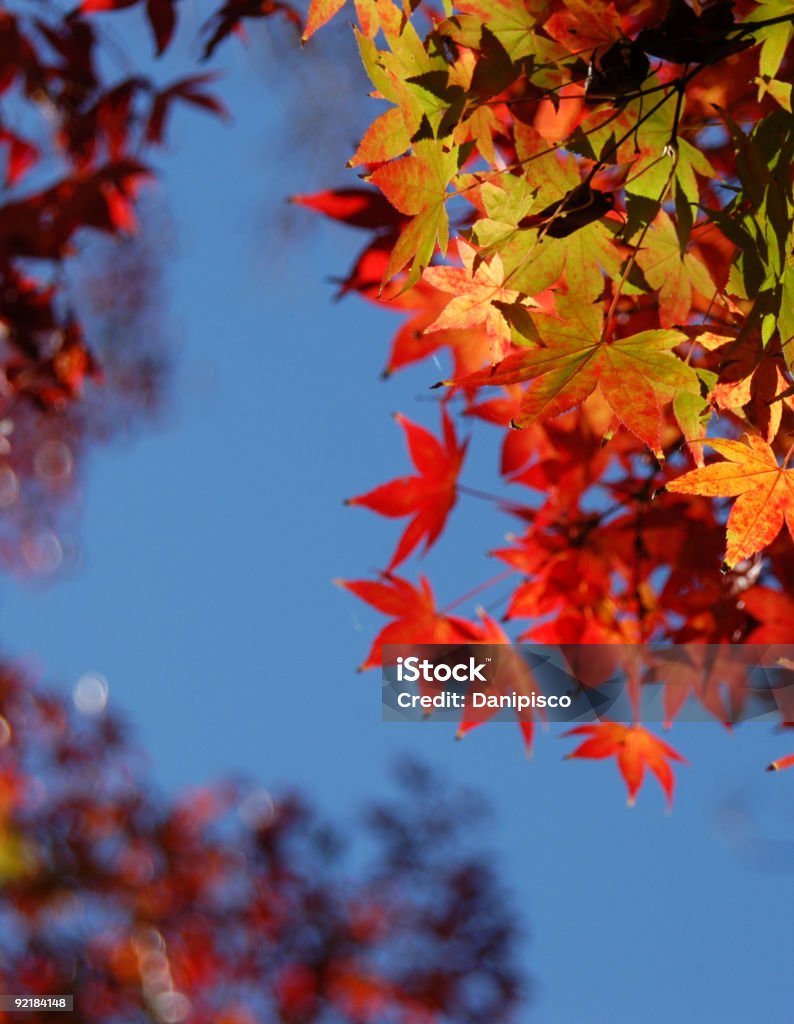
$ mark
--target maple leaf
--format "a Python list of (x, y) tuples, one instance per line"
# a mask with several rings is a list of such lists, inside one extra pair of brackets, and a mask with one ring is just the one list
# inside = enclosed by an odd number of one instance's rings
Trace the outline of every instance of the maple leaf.
[(449, 222), (445, 204), (447, 186), (458, 168), (459, 149), (455, 147), (449, 151), (444, 151), (434, 142), (423, 140), (415, 143), (413, 155), (401, 157), (381, 166), (373, 172), (369, 179), (380, 189), (394, 208), (411, 219), (403, 229), (390, 258), (385, 277), (388, 281), (411, 261), (412, 265), (407, 280), (408, 285), (415, 283), (424, 267), (430, 262), (437, 245), (442, 254), (446, 253), (449, 237)]
[[(464, 413), (524, 431), (503, 430), (502, 473), (535, 493), (515, 504), (492, 495), (492, 506), (518, 517), (525, 533), (496, 555), (522, 576), (507, 596), (507, 617), (531, 620), (528, 635), (578, 651), (585, 640), (606, 648), (654, 637), (702, 644), (664, 689), (669, 718), (692, 692), (721, 719), (739, 716), (733, 662), (705, 650), (705, 643), (784, 643), (790, 636), (793, 551), (781, 524), (791, 524), (791, 473), (778, 457), (793, 423), (794, 259), (791, 252), (790, 0), (762, 0), (748, 22), (734, 21), (729, 0), (459, 0), (434, 12), (417, 3), (355, 0), (359, 52), (381, 107), (351, 158), (368, 186), (327, 191), (294, 200), (365, 232), (368, 238), (341, 286), (404, 316), (387, 365), (390, 370), (447, 348)], [(120, 236), (134, 229), (138, 188), (148, 174), (145, 147), (161, 143), (175, 102), (221, 112), (202, 75), (162, 88), (132, 62), (119, 80), (94, 12), (135, 8), (149, 23), (159, 53), (170, 46), (178, 0), (76, 0), (77, 11), (39, 3), (34, 17), (7, 11), (0, 20), (0, 91), (6, 104), (0, 136), (7, 186), (16, 186), (35, 162), (38, 174), (31, 193), (4, 197), (0, 217), (0, 317), (7, 346), (0, 370), (14, 414), (14, 435), (0, 431), (0, 501), (15, 518), (26, 489), (8, 482), (31, 478), (42, 436), (82, 430), (81, 394), (100, 373), (64, 288), (69, 262), (92, 230)], [(400, 418), (413, 457), (412, 437), (433, 461), (352, 501), (404, 519), (389, 572), (358, 595), (392, 616), (384, 635), (502, 644), (501, 628), (485, 616), (471, 624), (437, 611), (428, 584), (399, 581), (390, 571), (436, 541), (450, 515), (464, 450), (443, 408), (439, 438)], [(330, 960), (318, 999), (336, 985), (340, 1012), (353, 1017), (384, 1015), (377, 986), (359, 965)], [(218, 10), (204, 26), (205, 58), (246, 19), (281, 13), (298, 26), (302, 18), (283, 0), (217, 0)], [(643, 445), (658, 454), (679, 444), (682, 431), (698, 470), (669, 485), (676, 497), (650, 504), (658, 473)], [(780, 533), (765, 558), (745, 558), (732, 573), (718, 574), (725, 510), (712, 497), (738, 498), (728, 521), (728, 557), (734, 560)], [(715, 417), (726, 411), (759, 440), (707, 442)], [(309, 0), (304, 41), (344, 6), (343, 0)], [(40, 123), (34, 148), (7, 126)], [(29, 282), (21, 274), (30, 261), (45, 264)], [(112, 383), (115, 356), (100, 347)], [(297, 997), (286, 1016), (310, 1012)], [(677, 346), (687, 336), (692, 344), (684, 361)], [(728, 131), (712, 130), (715, 108)]]
[(476, 626), (464, 619), (446, 615), (436, 609), (434, 597), (428, 580), (422, 575), (418, 589), (406, 580), (386, 572), (380, 581), (337, 581), (339, 585), (386, 615), (393, 617), (395, 621), (388, 624), (378, 633), (367, 657), (360, 667), (360, 671), (382, 666), (382, 645), (452, 644), (475, 641), (479, 634)]
[(585, 184), (580, 184), (571, 190), (562, 198), (549, 205), (537, 213), (526, 216), (519, 221), (518, 228), (542, 227), (541, 234), (555, 238), (564, 238), (602, 218), (615, 207), (613, 194), (594, 189)]
[(404, 218), (400, 216), (386, 198), (373, 189), (363, 188), (344, 188), (332, 190), (327, 190), (312, 194), (298, 194), (290, 197), (290, 202), (307, 208), (356, 228), (369, 229), (383, 228), (402, 222)]
[(789, 594), (766, 587), (756, 586), (747, 591), (742, 597), (747, 611), (760, 623), (747, 638), (747, 644), (786, 644), (794, 642), (794, 599)]
[[(387, 364), (383, 376), (387, 377), (400, 368), (426, 358), (442, 348), (447, 348), (452, 356), (454, 373), (461, 376), (480, 368), (489, 359), (490, 343), (487, 335), (481, 327), (467, 330), (448, 330), (426, 333), (425, 328), (439, 316), (448, 301), (447, 295), (420, 279), (415, 286), (402, 292), (399, 278), (379, 294), (377, 288), (371, 288), (366, 296), (391, 311), (410, 311), (412, 315), (402, 325), (394, 336)], [(386, 262), (381, 266), (377, 284), (381, 282)]]
[[(607, 598), (612, 575), (628, 576), (628, 568), (621, 552), (615, 552), (611, 539), (598, 530), (600, 516), (596, 513), (580, 513), (576, 507), (565, 508), (553, 493), (542, 508), (529, 514), (533, 521), (527, 533), (511, 547), (492, 551), (494, 555), (527, 577), (513, 592), (505, 617), (541, 619), (554, 612), (554, 618), (540, 627), (534, 626), (522, 636), (550, 643), (580, 643), (595, 644), (607, 642), (605, 638), (615, 625), (612, 601)], [(591, 628), (582, 621), (587, 615), (580, 616), (572, 633), (565, 622), (566, 608), (577, 612), (588, 609), (597, 609)], [(632, 643), (632, 638), (615, 629), (615, 640)]]
[[(519, 649), (515, 647), (500, 625), (481, 608), (478, 613), (480, 620), (478, 643), (492, 645), (491, 669), (489, 683), (489, 692), (494, 695), (510, 695), (514, 693), (529, 695), (538, 688), (531, 670)], [(466, 703), (456, 735), (456, 739), (461, 739), (473, 729), (489, 720), (499, 709), (491, 707), (475, 708), (470, 700)], [(516, 712), (526, 754), (530, 757), (534, 733), (533, 709), (527, 708)]]
[(616, 756), (619, 770), (628, 788), (628, 804), (632, 806), (642, 785), (646, 766), (655, 775), (666, 795), (669, 808), (672, 804), (674, 788), (674, 776), (669, 763), (670, 759), (686, 765), (686, 760), (672, 747), (639, 725), (626, 726), (618, 723), (600, 722), (580, 726), (565, 732), (563, 736), (582, 735), (588, 737), (567, 758), (601, 759)]
[(79, 324), (70, 319), (61, 331), (61, 341), (58, 349), (51, 358), (31, 364), (27, 361), (7, 364), (6, 374), (12, 393), (27, 397), (44, 411), (62, 409), (71, 400), (80, 397), (86, 380), (100, 381), (102, 377), (100, 369), (91, 353), (85, 345)]
[(302, 31), (302, 20), (297, 11), (288, 3), (277, 0), (228, 0), (202, 27), (202, 31), (207, 37), (201, 60), (206, 60), (211, 57), (218, 45), (231, 34), (239, 29), (241, 21), (246, 18), (258, 19), (280, 14), (300, 31)]
[[(175, 0), (146, 0), (146, 12), (155, 41), (157, 54), (161, 55), (168, 46), (172, 38), (176, 24)], [(84, 13), (95, 13), (123, 9), (134, 5), (141, 0), (83, 0), (79, 10)]]
[(356, 292), (363, 297), (377, 302), (380, 298), (383, 279), (392, 249), (397, 239), (399, 232), (395, 229), (375, 236), (358, 254), (352, 266), (344, 277), (334, 277), (329, 280), (339, 286), (335, 296), (337, 300), (352, 292)]
[(311, 0), (305, 27), (300, 41), (305, 44), (313, 34), (331, 20), (345, 4), (346, 0)]
[(544, 31), (572, 52), (577, 53), (590, 50), (600, 45), (611, 45), (621, 34), (621, 20), (614, 4), (598, 0), (566, 0), (563, 9), (553, 14), (544, 24)]
[(769, 443), (754, 435), (745, 435), (744, 440), (710, 439), (703, 442), (725, 457), (723, 461), (695, 469), (668, 483), (664, 490), (676, 493), (694, 494), (712, 497), (737, 497), (727, 520), (727, 546), (724, 563), (730, 568), (771, 544), (785, 524), (794, 537), (794, 471), (785, 468), (791, 452), (781, 468)]
[(637, 254), (637, 263), (643, 272), (658, 301), (660, 323), (663, 328), (685, 323), (692, 307), (693, 291), (697, 291), (708, 300), (712, 300), (717, 290), (706, 265), (692, 252), (683, 252), (675, 226), (667, 213), (663, 210), (658, 214), (651, 231), (647, 233), (641, 248)]
[(699, 392), (699, 381), (695, 370), (671, 352), (686, 336), (677, 330), (649, 330), (624, 338), (607, 341), (601, 335), (603, 315), (600, 307), (585, 307), (574, 320), (575, 305), (566, 309), (569, 316), (565, 320), (539, 314), (532, 317), (543, 346), (510, 354), (498, 364), (456, 380), (441, 382), (461, 387), (514, 384), (528, 380), (532, 382), (524, 394), (514, 426), (519, 428), (537, 421), (545, 421), (581, 404), (598, 388), (620, 422), (648, 446), (661, 459), (661, 408), (678, 391)]
[(659, 25), (644, 28), (637, 37), (636, 44), (647, 53), (675, 63), (703, 63), (713, 61), (749, 44), (746, 40), (727, 41), (727, 37), (734, 25), (732, 0), (720, 0), (707, 4), (696, 4), (694, 10), (683, 0), (670, 0), (664, 19)]
[(593, 52), (589, 65), (585, 88), (585, 94), (588, 102), (596, 102), (606, 99), (613, 99), (639, 91), (649, 72), (650, 64), (644, 53), (630, 40), (620, 39), (596, 48)]
[(699, 343), (709, 350), (730, 344), (720, 366), (720, 378), (713, 391), (713, 400), (717, 407), (737, 412), (744, 408), (747, 419), (756, 426), (771, 444), (780, 429), (784, 405), (794, 410), (794, 401), (790, 395), (789, 383), (783, 371), (784, 366), (782, 354), (776, 345), (763, 346), (759, 335), (745, 337), (737, 343), (734, 338), (705, 335), (698, 338)]
[(168, 46), (173, 36), (176, 24), (175, 0), (147, 0), (146, 7), (147, 16), (154, 36), (157, 54), (161, 55)]
[(93, 173), (65, 179), (47, 190), (0, 208), (0, 253), (5, 258), (13, 246), (17, 254), (42, 259), (58, 258), (66, 254), (71, 237), (81, 228), (88, 227), (113, 234), (134, 231), (136, 224), (133, 201), (141, 183), (151, 176), (149, 170), (136, 162), (126, 160), (113, 162)]
[(398, 413), (395, 418), (404, 429), (409, 453), (419, 475), (398, 478), (371, 491), (348, 500), (346, 504), (366, 507), (388, 517), (412, 516), (386, 570), (391, 571), (407, 558), (423, 539), (425, 552), (432, 546), (442, 531), (448, 516), (456, 501), (456, 484), (468, 443), (458, 444), (453, 424), (446, 409), (442, 407), (443, 445), (428, 431)]
[(425, 328), (425, 333), (443, 330), (472, 328), (482, 326), (491, 341), (492, 362), (502, 359), (511, 344), (511, 329), (496, 302), (512, 305), (518, 303), (526, 308), (540, 308), (534, 299), (523, 297), (518, 291), (504, 287), (504, 266), (498, 253), (493, 256), (489, 265), (483, 259), (475, 269), (476, 250), (460, 238), (457, 244), (458, 254), (464, 264), (463, 268), (434, 266), (424, 270), (423, 280), (439, 290), (453, 296), (439, 316)]
[(202, 87), (217, 80), (217, 73), (208, 73), (188, 77), (175, 82), (164, 90), (158, 92), (149, 117), (146, 132), (147, 141), (162, 145), (165, 132), (165, 126), (172, 104), (178, 100), (207, 110), (226, 120), (230, 115), (222, 102), (208, 92), (204, 91)]
[(538, 46), (537, 26), (544, 23), (547, 18), (547, 5), (543, 4), (525, 3), (517, 4), (512, 0), (461, 0), (454, 7), (465, 15), (471, 15), (480, 19), (500, 42), (513, 61), (517, 61), (532, 54)]
[(403, 154), (410, 147), (410, 135), (406, 127), (402, 111), (399, 107), (392, 107), (379, 116), (367, 129), (354, 155), (348, 162), (348, 166), (354, 167), (363, 164), (375, 164), (385, 162)]
[(654, 652), (649, 661), (657, 670), (657, 676), (663, 684), (664, 727), (668, 728), (690, 698), (695, 698), (718, 722), (729, 725), (739, 720), (746, 701), (749, 676), (758, 661), (756, 651), (748, 645), (737, 650), (727, 644), (691, 644), (684, 648), (675, 647)]

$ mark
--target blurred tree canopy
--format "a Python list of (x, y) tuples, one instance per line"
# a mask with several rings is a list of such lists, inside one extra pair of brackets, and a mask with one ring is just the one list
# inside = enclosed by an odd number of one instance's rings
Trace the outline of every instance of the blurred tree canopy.
[[(124, 724), (104, 710), (94, 693), (78, 694), (78, 713), (63, 696), (43, 691), (6, 664), (0, 671), (0, 992), (18, 994), (74, 994), (75, 1020), (103, 1024), (151, 1021), (217, 1024), (367, 1022), (483, 1024), (514, 1021), (528, 985), (515, 953), (520, 933), (491, 860), (464, 841), (481, 810), (470, 792), (450, 790), (421, 766), (406, 762), (398, 773), (398, 796), (369, 808), (362, 831), (327, 822), (298, 794), (276, 799), (263, 789), (238, 781), (208, 786), (170, 801), (157, 794), (145, 774), (141, 753), (129, 742)], [(24, 1011), (4, 1019), (37, 1024), (51, 1015)]]

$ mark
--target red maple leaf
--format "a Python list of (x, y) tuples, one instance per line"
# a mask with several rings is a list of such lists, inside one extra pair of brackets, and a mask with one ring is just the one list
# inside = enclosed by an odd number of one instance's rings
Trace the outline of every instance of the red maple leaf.
[(359, 188), (327, 190), (311, 194), (296, 194), (290, 197), (290, 202), (299, 205), (356, 228), (372, 230), (384, 228), (400, 223), (405, 219), (395, 210), (384, 196), (372, 188)]
[(423, 539), (425, 552), (429, 549), (443, 530), (448, 515), (455, 503), (457, 480), (466, 451), (467, 442), (458, 443), (454, 427), (446, 408), (442, 407), (443, 444), (428, 431), (398, 413), (395, 418), (405, 431), (409, 454), (419, 474), (397, 478), (362, 495), (349, 499), (347, 504), (364, 506), (385, 516), (397, 518), (412, 516), (398, 544), (386, 571), (391, 571), (408, 557)]
[(149, 118), (146, 131), (146, 140), (160, 145), (164, 142), (165, 126), (173, 103), (178, 100), (209, 111), (222, 118), (229, 118), (229, 113), (223, 103), (203, 88), (218, 79), (214, 72), (187, 77), (175, 82), (165, 89), (157, 93)]
[(206, 60), (211, 57), (217, 46), (231, 34), (238, 32), (242, 27), (242, 20), (246, 18), (262, 18), (280, 13), (302, 33), (303, 25), (300, 15), (290, 4), (276, 0), (228, 0), (205, 24), (202, 30), (207, 37), (201, 60)]
[(759, 622), (747, 638), (747, 644), (789, 644), (794, 642), (794, 600), (789, 594), (768, 587), (756, 586), (747, 591), (743, 596), (745, 609)]
[(402, 645), (438, 644), (443, 645), (478, 640), (479, 632), (476, 626), (464, 619), (446, 615), (436, 609), (434, 597), (428, 581), (421, 576), (419, 589), (405, 579), (385, 573), (380, 581), (336, 581), (342, 586), (364, 601), (395, 620), (384, 627), (377, 635), (366, 659), (359, 668), (360, 671), (380, 666), (382, 662), (381, 650), (384, 644)]
[[(490, 645), (494, 653), (489, 691), (494, 696), (510, 695), (514, 692), (528, 696), (538, 688), (530, 667), (499, 624), (483, 610), (479, 610), (481, 625), (478, 643)], [(460, 740), (474, 728), (489, 720), (498, 711), (495, 707), (475, 708), (470, 700), (466, 705), (455, 737)], [(524, 743), (526, 755), (530, 757), (534, 733), (534, 722), (531, 707), (516, 712), (519, 726)]]
[[(176, 24), (175, 0), (146, 0), (146, 13), (155, 41), (157, 54), (161, 55), (171, 42)], [(84, 0), (79, 9), (81, 13), (88, 14), (122, 9), (135, 5), (140, 0)]]
[(637, 793), (642, 785), (646, 766), (655, 774), (667, 797), (669, 807), (673, 801), (674, 777), (669, 761), (673, 760), (686, 764), (685, 759), (672, 747), (639, 725), (628, 726), (610, 722), (600, 722), (580, 726), (568, 731), (564, 735), (583, 735), (589, 737), (566, 757), (575, 758), (602, 759), (616, 755), (619, 770), (627, 785), (629, 806), (634, 804)]

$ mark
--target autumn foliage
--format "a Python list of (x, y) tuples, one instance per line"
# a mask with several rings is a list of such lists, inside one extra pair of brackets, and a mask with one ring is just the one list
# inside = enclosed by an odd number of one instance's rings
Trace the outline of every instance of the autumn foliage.
[[(518, 523), (509, 545), (497, 544), (504, 521), (494, 516), (494, 535), (476, 541), (507, 568), (514, 585), (502, 608), (513, 639), (560, 645), (788, 643), (793, 640), (790, 589), (794, 567), (794, 359), (794, 261), (792, 255), (794, 124), (791, 105), (794, 11), (792, 4), (685, 0), (529, 2), (469, 0), (401, 9), (386, 0), (356, 3), (358, 47), (380, 109), (350, 162), (363, 177), (355, 213), (340, 205), (341, 193), (301, 198), (301, 202), (368, 234), (364, 247), (341, 288), (407, 315), (386, 361), (389, 374), (423, 360), (441, 406), (444, 435), (452, 416), (478, 430), (483, 422), (504, 431), (499, 480), (468, 486), (465, 459), (439, 460), (434, 479), (393, 481), (353, 501), (386, 516), (415, 514), (378, 582), (346, 583), (351, 592), (391, 618), (363, 665), (378, 664), (379, 643), (411, 635), (414, 643), (490, 642), (479, 618), (448, 614), (434, 603), (428, 580), (416, 588), (403, 564), (421, 540), (434, 543), (456, 499), (487, 499)], [(633, 801), (648, 766), (670, 797), (675, 751), (636, 722), (599, 722), (574, 731), (588, 736), (571, 757), (616, 757)], [(691, 656), (692, 690), (719, 721), (732, 720), (713, 696), (720, 686), (736, 687), (731, 669)], [(312, 30), (339, 6), (314, 2)], [(448, 374), (440, 381), (431, 361), (447, 355)], [(684, 702), (666, 701), (670, 720)], [(472, 588), (487, 605), (487, 578), (481, 588)]]
[[(384, 363), (387, 377), (421, 362), (436, 405), (425, 426), (399, 414), (412, 463), (348, 501), (401, 522), (395, 547), (382, 555), (380, 576), (345, 586), (388, 619), (362, 664), (376, 667), (383, 642), (448, 643), (522, 639), (553, 644), (786, 643), (792, 640), (794, 382), (791, 356), (794, 333), (792, 49), (794, 7), (787, 1), (460, 0), (397, 5), (390, 0), (354, 0), (357, 46), (379, 107), (349, 161), (361, 181), (294, 200), (364, 234), (362, 249), (338, 288), (397, 313), (401, 320)], [(76, 11), (30, 4), (0, 14), (0, 137), (6, 157), (6, 193), (0, 213), (0, 314), (3, 368), (0, 505), (13, 509), (25, 539), (38, 490), (61, 487), (38, 448), (71, 432), (70, 454), (87, 430), (79, 412), (100, 389), (107, 362), (89, 341), (90, 319), (75, 303), (67, 273), (90, 236), (128, 237), (175, 107), (189, 107), (226, 116), (205, 66), (220, 46), (239, 46), (247, 21), (276, 16), (306, 41), (344, 6), (337, 0), (313, 0), (307, 14), (277, 0), (234, 0), (205, 12), (197, 69), (163, 85), (147, 73), (114, 72), (103, 46), (103, 25), (121, 9), (136, 9), (149, 24), (155, 56), (169, 51), (181, 21), (175, 0), (87, 0)], [(471, 590), (489, 604), (474, 558), (486, 550), (513, 587), (500, 608), (507, 631), (455, 594), (438, 603), (429, 579), (417, 575), (416, 558), (439, 542), (458, 503), (490, 496), (494, 506), (494, 532), (473, 542)], [(501, 459), (491, 481), (469, 486), (466, 462), (481, 430), (502, 431)], [(608, 735), (623, 769), (647, 734)], [(648, 762), (668, 789), (658, 747)], [(504, 513), (514, 519), (510, 541), (503, 543)], [(640, 776), (623, 770), (632, 796)]]
[[(424, 768), (406, 763), (399, 773), (402, 793), (369, 809), (361, 844), (323, 820), (297, 794), (278, 799), (250, 783), (228, 782), (166, 799), (153, 792), (138, 751), (125, 737), (126, 729), (115, 717), (77, 714), (60, 695), (42, 690), (8, 666), (0, 668), (0, 913), (4, 923), (0, 943), (0, 987), (5, 992), (37, 994), (72, 993), (78, 1022), (183, 1021), (187, 1024), (246, 1024), (273, 1019), (293, 1024), (342, 1020), (357, 1024), (385, 1020), (413, 1024), (448, 1021), (488, 1024), (513, 1019), (527, 987), (513, 957), (518, 933), (491, 865), (463, 839), (476, 811), (472, 795), (440, 784)], [(27, 1012), (2, 1016), (32, 1024), (49, 1016)]]
[(223, 113), (221, 105), (207, 93), (208, 75), (194, 75), (160, 88), (142, 76), (119, 74), (91, 20), (53, 5), (30, 4), (0, 11), (0, 153), (4, 162), (0, 217), (0, 556), (12, 569), (46, 575), (68, 562), (67, 542), (61, 531), (64, 512), (79, 478), (86, 447), (157, 411), (162, 401), (168, 363), (159, 300), (161, 266), (160, 237), (135, 237), (144, 188), (155, 175), (146, 162), (149, 152), (164, 142), (172, 107), (182, 103)]

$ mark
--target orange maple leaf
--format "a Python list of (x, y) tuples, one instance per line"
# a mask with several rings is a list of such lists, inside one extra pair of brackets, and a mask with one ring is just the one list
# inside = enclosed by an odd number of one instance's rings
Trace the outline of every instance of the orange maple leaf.
[(582, 735), (589, 737), (575, 750), (567, 755), (567, 759), (576, 758), (600, 759), (616, 756), (619, 769), (628, 789), (628, 804), (632, 806), (642, 785), (646, 766), (655, 775), (666, 795), (669, 807), (672, 803), (674, 787), (674, 776), (668, 761), (672, 760), (686, 764), (686, 760), (672, 747), (639, 725), (626, 726), (618, 723), (600, 722), (580, 726), (566, 732), (563, 736)]
[(602, 0), (568, 0), (561, 11), (555, 13), (543, 23), (543, 30), (553, 39), (574, 53), (588, 53), (600, 45), (610, 45), (622, 35), (621, 18), (613, 3), (607, 3)]
[(395, 418), (405, 431), (409, 454), (419, 474), (395, 479), (364, 494), (347, 500), (347, 504), (366, 507), (388, 517), (413, 516), (400, 539), (387, 569), (389, 572), (406, 559), (423, 539), (425, 552), (430, 548), (442, 531), (449, 513), (455, 504), (457, 480), (468, 443), (458, 444), (453, 424), (446, 409), (442, 407), (443, 445), (428, 431), (398, 413)]
[(464, 619), (445, 615), (436, 609), (433, 593), (426, 577), (420, 577), (420, 587), (416, 587), (406, 580), (390, 574), (384, 574), (381, 581), (350, 581), (338, 580), (338, 584), (386, 615), (392, 616), (395, 620), (384, 627), (377, 635), (366, 659), (358, 669), (361, 671), (382, 665), (382, 645), (456, 644), (475, 641), (480, 634), (476, 626)]
[(464, 267), (432, 266), (423, 271), (423, 280), (439, 290), (453, 296), (439, 316), (425, 329), (425, 333), (443, 330), (483, 327), (490, 340), (493, 362), (502, 359), (511, 345), (511, 330), (503, 314), (494, 303), (498, 302), (510, 305), (519, 302), (527, 308), (539, 308), (539, 303), (504, 285), (504, 266), (499, 254), (494, 254), (488, 264), (484, 260), (475, 268), (476, 250), (459, 238), (456, 246)]
[(786, 469), (791, 452), (781, 468), (769, 443), (755, 435), (745, 435), (744, 440), (710, 439), (703, 442), (725, 457), (724, 461), (693, 470), (667, 484), (666, 491), (715, 497), (738, 497), (730, 512), (727, 523), (727, 547), (724, 563), (730, 568), (772, 543), (786, 522), (790, 533), (794, 536), (794, 471)]
[[(437, 319), (449, 297), (423, 280), (407, 291), (400, 291), (402, 284), (398, 278), (398, 283), (386, 287), (380, 295), (376, 289), (364, 296), (386, 308), (399, 311), (408, 310), (412, 315), (402, 325), (394, 337), (384, 376), (388, 376), (400, 368), (423, 359), (444, 348), (448, 349), (453, 361), (455, 376), (463, 376), (480, 368), (490, 355), (490, 341), (482, 325), (469, 329), (426, 332), (427, 326)], [(383, 275), (382, 268), (378, 276), (379, 283)]]

